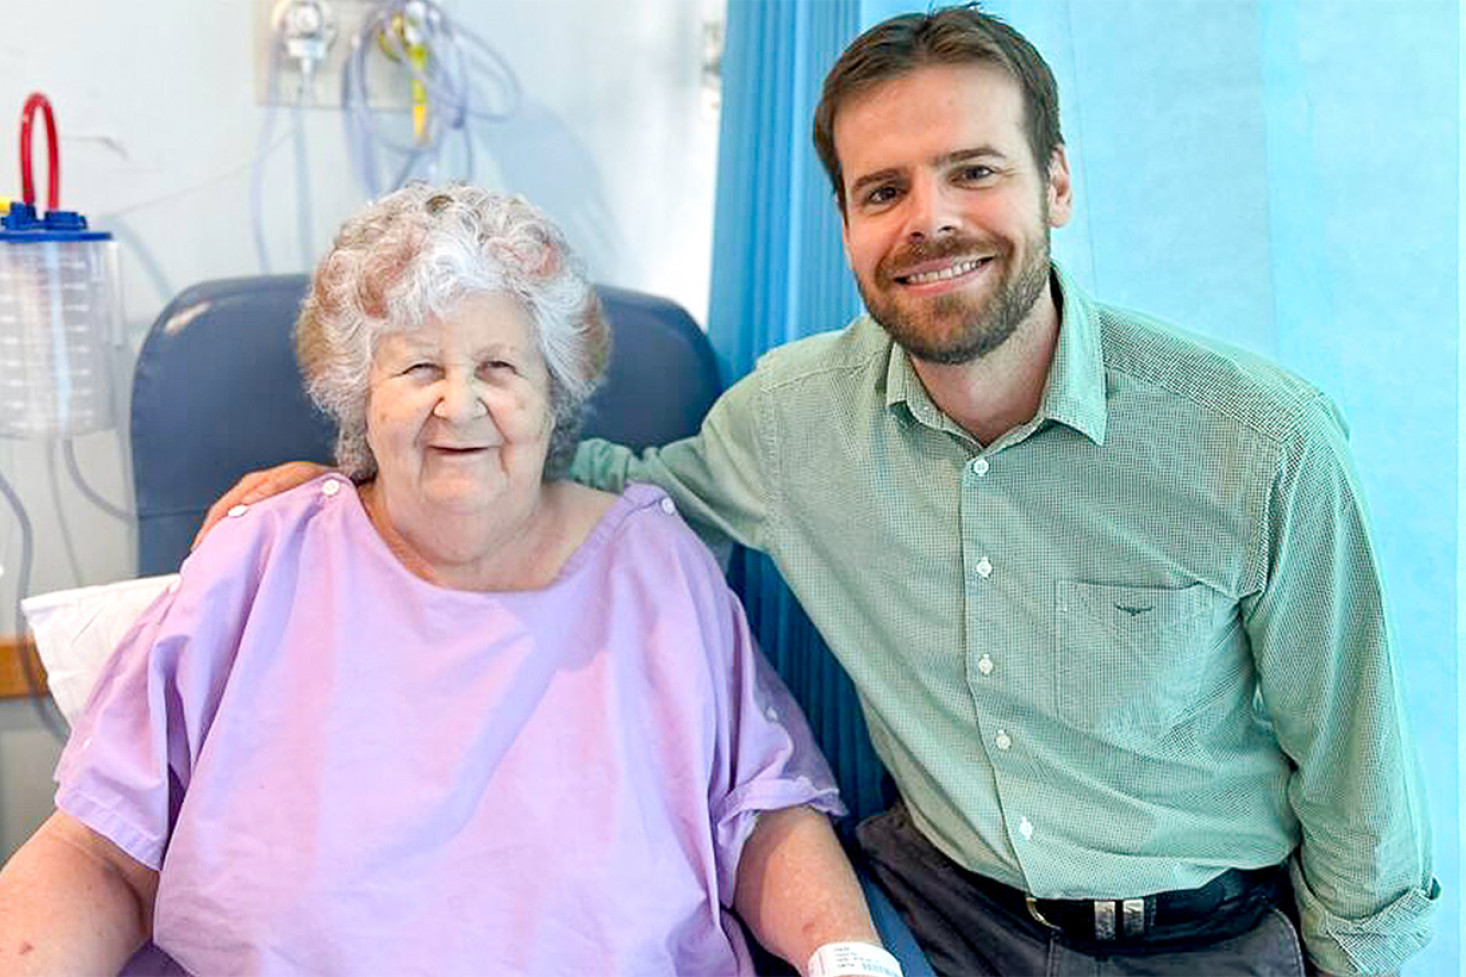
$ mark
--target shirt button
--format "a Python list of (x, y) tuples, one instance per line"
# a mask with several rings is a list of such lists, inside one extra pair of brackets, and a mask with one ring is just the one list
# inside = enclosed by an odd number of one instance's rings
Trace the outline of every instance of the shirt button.
[(661, 510), (666, 514), (671, 515), (676, 513), (676, 507), (672, 500), (664, 497), (660, 503)]
[(244, 504), (237, 504), (228, 511), (228, 516), (235, 518), (242, 516), (247, 512), (249, 507)]
[(993, 566), (988, 558), (984, 556), (976, 566), (976, 571), (981, 577), (986, 578), (990, 576), (993, 570)]
[(765, 714), (768, 720), (772, 721), (776, 721), (780, 718), (778, 712), (774, 707), (770, 706), (765, 710)]
[(1012, 741), (1009, 735), (1003, 730), (999, 730), (995, 737), (995, 741), (998, 748), (1005, 751), (1011, 747)]
[(338, 494), (341, 489), (341, 483), (335, 478), (326, 480), (321, 488), (322, 494), (328, 497), (333, 497)]
[(990, 465), (986, 458), (978, 457), (971, 462), (971, 469), (973, 473), (979, 476), (983, 476), (988, 472)]
[(983, 654), (980, 658), (977, 664), (977, 668), (980, 673), (985, 676), (990, 675), (994, 669), (994, 663), (987, 654)]
[(1031, 839), (1035, 830), (1033, 824), (1025, 817), (1020, 819), (1019, 831), (1025, 839)]

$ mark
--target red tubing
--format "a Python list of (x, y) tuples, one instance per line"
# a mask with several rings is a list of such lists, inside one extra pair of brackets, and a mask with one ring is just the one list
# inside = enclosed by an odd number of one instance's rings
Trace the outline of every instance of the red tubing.
[(47, 134), (49, 174), (48, 185), (48, 210), (58, 210), (60, 189), (59, 146), (54, 116), (49, 100), (42, 93), (34, 92), (27, 99), (22, 112), (20, 135), (20, 161), (23, 201), (29, 205), (34, 205), (36, 197), (32, 170), (31, 137), (34, 114), (38, 108), (44, 112)]

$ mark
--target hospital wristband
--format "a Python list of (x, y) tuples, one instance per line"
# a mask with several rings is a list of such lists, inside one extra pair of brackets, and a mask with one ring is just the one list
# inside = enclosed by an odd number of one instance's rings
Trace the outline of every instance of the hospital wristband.
[(826, 944), (818, 948), (810, 958), (806, 969), (807, 977), (882, 977), (903, 977), (900, 965), (896, 958), (882, 947), (873, 944), (858, 942), (840, 942)]

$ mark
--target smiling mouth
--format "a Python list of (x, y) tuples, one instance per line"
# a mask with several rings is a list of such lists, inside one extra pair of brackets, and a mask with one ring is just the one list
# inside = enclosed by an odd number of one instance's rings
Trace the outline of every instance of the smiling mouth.
[(975, 271), (990, 262), (992, 258), (980, 258), (960, 261), (941, 269), (913, 274), (892, 276), (894, 281), (903, 285), (923, 285), (952, 280)]
[(468, 455), (481, 452), (488, 450), (486, 446), (464, 447), (433, 445), (431, 447), (434, 451), (451, 456), (457, 456)]

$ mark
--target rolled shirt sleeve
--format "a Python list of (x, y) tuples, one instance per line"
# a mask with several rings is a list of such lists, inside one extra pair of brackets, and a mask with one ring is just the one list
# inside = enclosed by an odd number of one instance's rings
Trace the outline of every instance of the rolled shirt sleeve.
[(740, 606), (731, 593), (725, 592), (722, 629), (729, 640), (722, 642), (728, 653), (726, 692), (717, 698), (718, 747), (713, 762), (713, 791), (710, 806), (720, 903), (732, 906), (740, 857), (760, 812), (805, 805), (834, 817), (846, 813), (830, 770), (818, 748), (799, 707), (762, 654), (757, 649)]
[(1272, 486), (1258, 559), (1262, 588), (1242, 603), (1262, 693), (1280, 745), (1294, 764), (1287, 799), (1300, 824), (1301, 842), (1290, 863), (1307, 952), (1317, 966), (1337, 974), (1371, 974), (1392, 971), (1430, 939), (1438, 886), (1431, 875), (1431, 841), (1420, 771), (1404, 711), (1376, 555), (1371, 544), (1357, 475), (1349, 458), (1343, 424), (1333, 406), (1321, 397), (1302, 418)]

